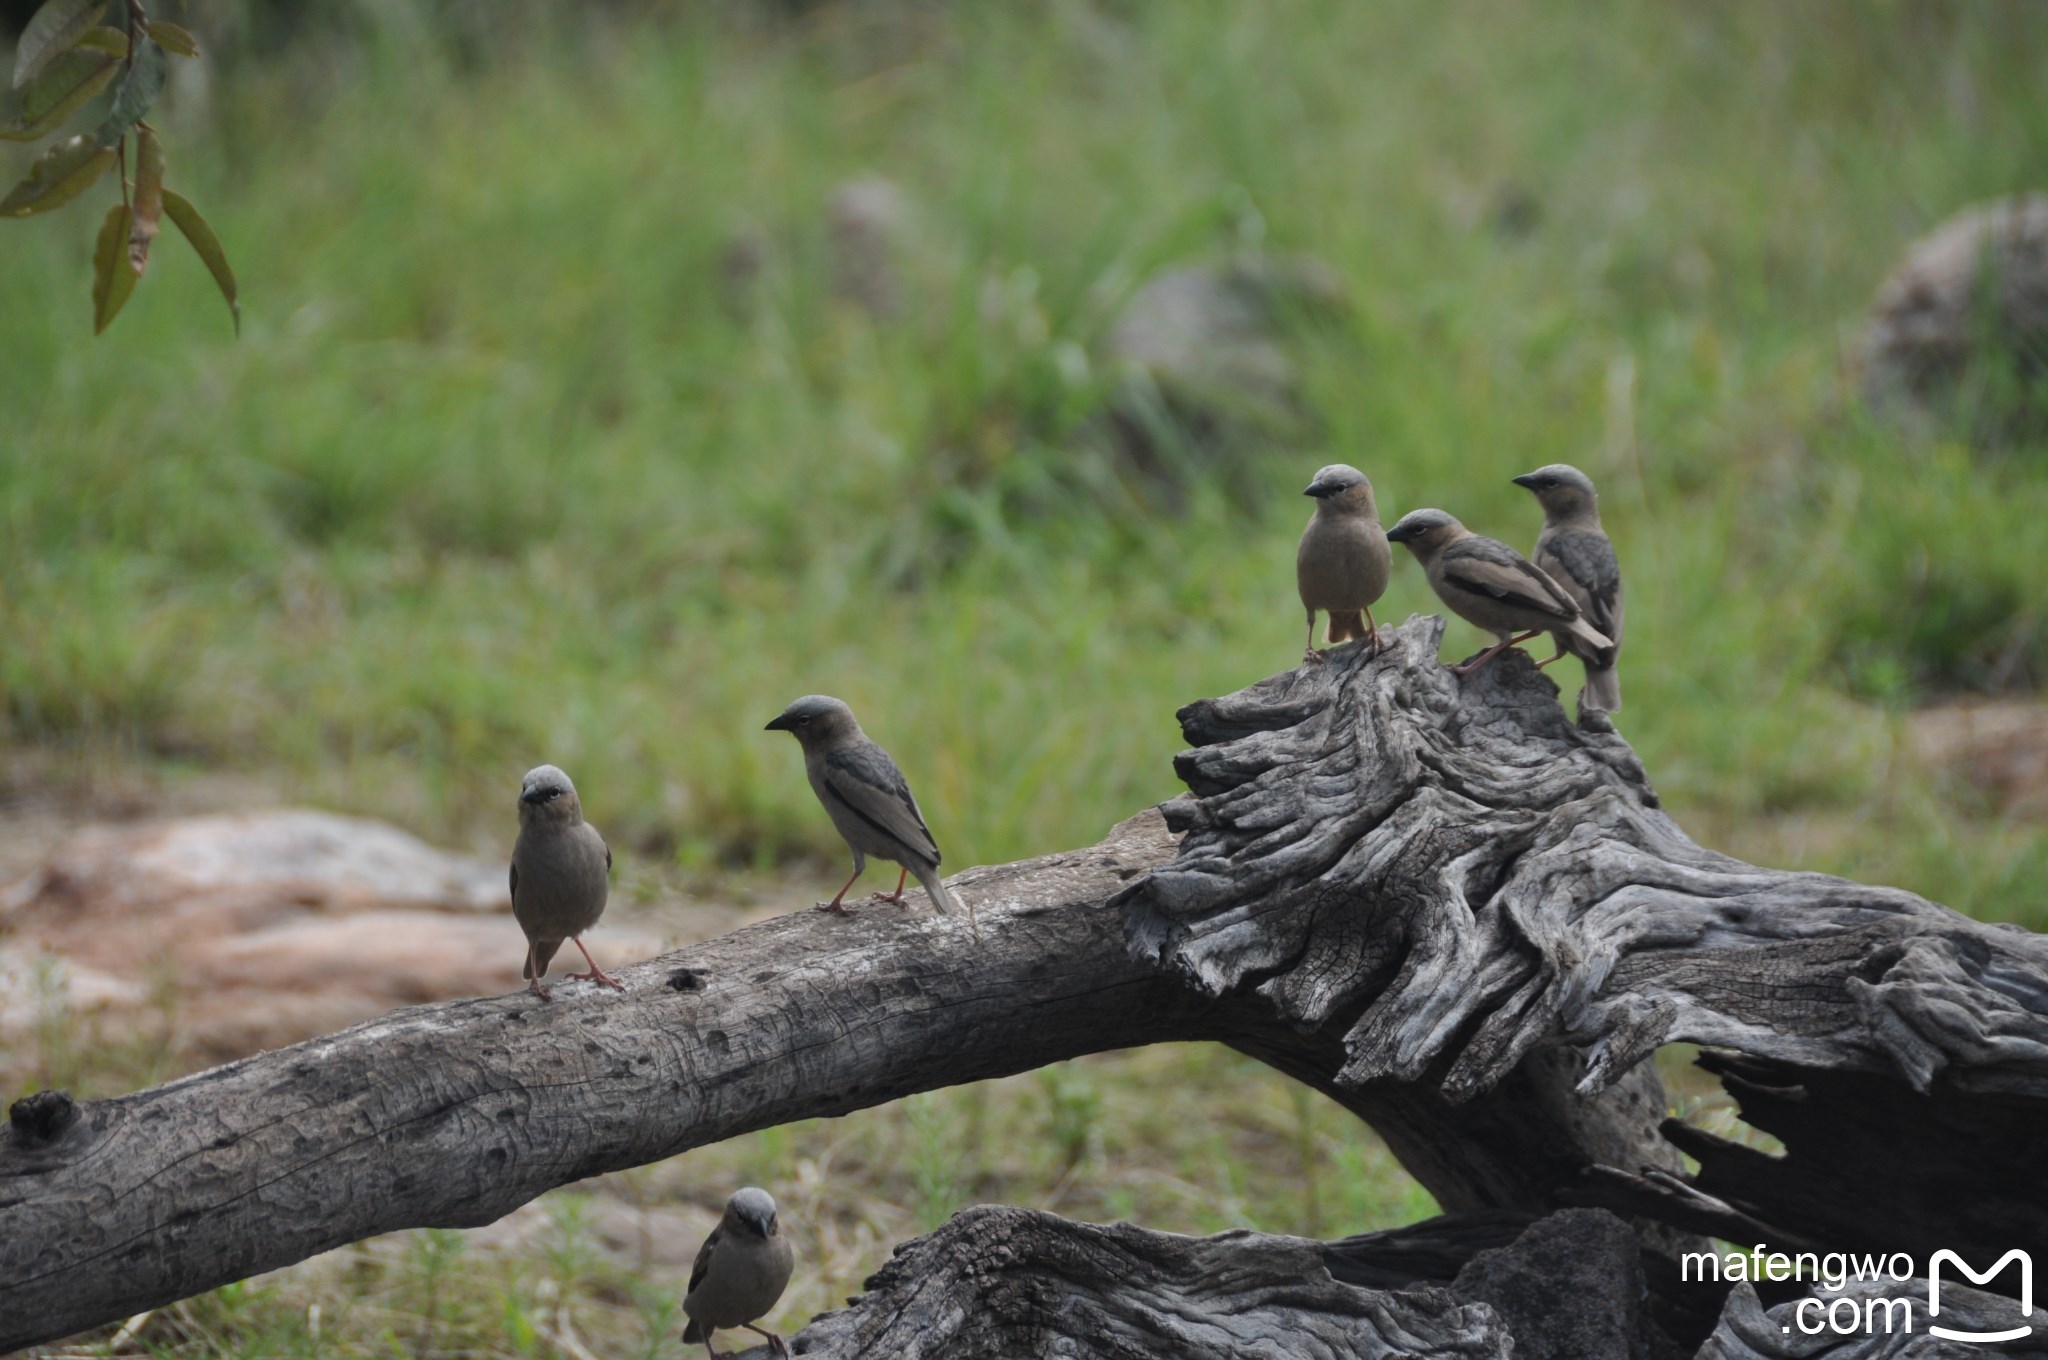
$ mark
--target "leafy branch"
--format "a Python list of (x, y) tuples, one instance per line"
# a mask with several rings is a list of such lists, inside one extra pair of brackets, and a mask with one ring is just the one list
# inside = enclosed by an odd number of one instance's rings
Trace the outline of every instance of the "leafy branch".
[(110, 168), (118, 167), (119, 201), (109, 206), (100, 228), (94, 253), (93, 312), (96, 333), (104, 331), (124, 305), (145, 269), (163, 217), (167, 217), (200, 256), (226, 300), (239, 333), (237, 284), (218, 237), (189, 200), (164, 185), (166, 158), (156, 131), (144, 119), (164, 89), (169, 55), (197, 57), (199, 49), (191, 33), (176, 24), (150, 18), (140, 0), (47, 0), (24, 28), (15, 56), (12, 108), (0, 113), (0, 140), (35, 142), (58, 132), (74, 114), (112, 88), (108, 114), (95, 131), (55, 140), (33, 164), (28, 175), (0, 200), (0, 217), (27, 217), (60, 208), (96, 185)]

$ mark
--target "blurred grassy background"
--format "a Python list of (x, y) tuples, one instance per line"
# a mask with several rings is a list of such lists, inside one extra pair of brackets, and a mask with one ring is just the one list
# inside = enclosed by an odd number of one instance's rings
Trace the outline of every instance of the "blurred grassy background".
[[(616, 846), (667, 871), (704, 876), (840, 858), (786, 741), (758, 729), (791, 696), (838, 693), (906, 767), (953, 865), (1085, 845), (1133, 809), (1173, 793), (1174, 707), (1292, 665), (1301, 636), (1289, 565), (1312, 469), (1342, 459), (1371, 473), (1386, 517), (1432, 503), (1525, 547), (1539, 521), (1511, 474), (1563, 459), (1593, 474), (1630, 583), (1626, 732), (1680, 823), (1731, 853), (1902, 885), (1982, 916), (2048, 927), (2048, 836), (1915, 757), (1905, 732), (1916, 704), (2048, 671), (2048, 481), (2037, 446), (1983, 453), (1875, 425), (1854, 400), (1853, 326), (1905, 243), (1963, 204), (2035, 186), (2048, 156), (2048, 11), (2026, 3), (1581, 4), (846, 4), (784, 7), (308, 6), (297, 32), (263, 7), (193, 2), (183, 17), (219, 58), (182, 78), (164, 115), (171, 175), (214, 221), (243, 280), (240, 342), (197, 261), (171, 240), (108, 335), (89, 334), (90, 209), (0, 227), (0, 730), (44, 772), (248, 770), (294, 798), (397, 818), (435, 839), (503, 850), (506, 790), (544, 758), (569, 769)], [(1120, 306), (1159, 267), (1255, 249), (1319, 256), (1341, 275), (1351, 306), (1297, 326), (1303, 429), (1142, 472), (1089, 437), (1113, 384), (1101, 343)], [(1364, 1176), (1355, 1132), (1225, 1058), (1153, 1054), (1075, 1070), (1207, 1109), (1150, 1142), (1105, 1099), (1085, 1214), (1132, 1211), (1112, 1188), (1133, 1176), (1183, 1177), (1203, 1194), (1136, 1203), (1160, 1227), (1354, 1231), (1422, 1211), (1391, 1167)], [(835, 185), (873, 173), (900, 185), (917, 218), (901, 317), (877, 320), (830, 288), (825, 205)], [(865, 1117), (873, 1221), (914, 1231), (916, 1111)], [(1002, 1143), (967, 1148), (960, 1194), (1041, 1200), (1061, 1176), (1004, 1172)], [(695, 1156), (705, 1203), (719, 1175), (797, 1176), (788, 1154), (750, 1140)], [(752, 303), (735, 300), (729, 251), (740, 234), (766, 247)], [(1436, 608), (1405, 554), (1380, 616)], [(1301, 1164), (1257, 1151), (1307, 1140), (1323, 1195), (1293, 1193)], [(1181, 1126), (1205, 1118), (1258, 1136), (1209, 1152)], [(1006, 1095), (934, 1096), (947, 1122)], [(1463, 656), (1483, 639), (1454, 623), (1448, 648)], [(1022, 1077), (1013, 1098), (1060, 1103)]]

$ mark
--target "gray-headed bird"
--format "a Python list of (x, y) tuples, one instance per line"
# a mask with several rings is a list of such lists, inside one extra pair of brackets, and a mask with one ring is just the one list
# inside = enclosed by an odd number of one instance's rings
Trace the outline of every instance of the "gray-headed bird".
[(1616, 553), (1600, 522), (1597, 491), (1588, 477), (1568, 464), (1552, 464), (1511, 479), (1532, 492), (1545, 511), (1545, 526), (1535, 544), (1533, 561), (1572, 596), (1587, 621), (1614, 644), (1603, 663), (1599, 652), (1565, 632), (1553, 630), (1557, 652), (1538, 666), (1546, 666), (1570, 652), (1584, 664), (1586, 682), (1581, 698), (1582, 707), (1612, 713), (1622, 709), (1617, 664), (1623, 637), (1623, 591)]
[(1453, 612), (1498, 638), (1497, 643), (1469, 661), (1449, 669), (1462, 676), (1477, 670), (1509, 646), (1548, 631), (1563, 632), (1603, 657), (1611, 657), (1612, 643), (1585, 621), (1572, 597), (1543, 571), (1502, 542), (1469, 532), (1456, 518), (1439, 509), (1420, 509), (1407, 514), (1386, 534), (1390, 541), (1406, 543), (1422, 566), (1434, 591)]
[(1327, 641), (1333, 645), (1352, 639), (1369, 639), (1375, 655), (1380, 644), (1370, 609), (1387, 587), (1391, 566), (1391, 550), (1378, 517), (1370, 480), (1352, 466), (1337, 464), (1320, 468), (1304, 492), (1318, 503), (1299, 541), (1296, 562), (1298, 594), (1307, 616), (1307, 638), (1304, 661), (1317, 661), (1324, 655), (1313, 646), (1317, 610), (1328, 613)]
[(784, 1339), (753, 1324), (772, 1310), (785, 1289), (793, 1268), (793, 1252), (788, 1240), (780, 1233), (776, 1202), (764, 1189), (746, 1186), (732, 1195), (720, 1221), (703, 1243), (695, 1259), (682, 1308), (690, 1320), (681, 1335), (685, 1344), (702, 1342), (713, 1357), (720, 1357), (711, 1340), (714, 1330), (739, 1328), (752, 1331), (767, 1340), (778, 1355), (789, 1355)]
[[(903, 866), (896, 890), (875, 899), (901, 905), (906, 877), (915, 874), (940, 912), (952, 912), (955, 901), (939, 877), (940, 852), (900, 769), (886, 751), (866, 736), (846, 703), (830, 696), (812, 695), (796, 700), (766, 726), (766, 730), (791, 732), (802, 746), (808, 781), (853, 855), (853, 872), (831, 902), (816, 904), (822, 909), (842, 913), (844, 896), (863, 871), (869, 854)], [(966, 909), (972, 927), (978, 932), (971, 905)]]
[(623, 991), (623, 985), (596, 965), (579, 937), (599, 921), (607, 901), (611, 854), (601, 835), (583, 819), (579, 798), (570, 778), (557, 767), (543, 764), (524, 775), (518, 810), (520, 829), (511, 857), (510, 890), (513, 912), (529, 941), (523, 976), (531, 980), (529, 991), (547, 1001), (552, 995), (541, 979), (564, 940), (574, 941), (591, 967), (588, 973), (568, 975), (575, 980), (588, 980)]

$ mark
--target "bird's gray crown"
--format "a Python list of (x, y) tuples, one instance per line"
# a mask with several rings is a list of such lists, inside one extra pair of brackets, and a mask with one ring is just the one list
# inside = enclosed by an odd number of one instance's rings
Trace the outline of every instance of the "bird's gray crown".
[(1553, 463), (1510, 480), (1539, 494), (1566, 486), (1590, 496), (1597, 494), (1593, 484), (1585, 474), (1568, 464)]
[(798, 699), (790, 704), (767, 725), (765, 730), (781, 730), (795, 732), (811, 726), (821, 720), (828, 722), (835, 718), (853, 719), (849, 706), (835, 698), (823, 695), (809, 695)]
[(1433, 508), (1424, 508), (1412, 511), (1402, 517), (1387, 533), (1388, 540), (1395, 542), (1405, 542), (1436, 529), (1457, 526), (1459, 522), (1447, 512)]
[(529, 804), (545, 804), (563, 796), (574, 796), (575, 788), (569, 777), (560, 769), (552, 765), (541, 765), (527, 772), (522, 781), (521, 802)]
[(729, 1199), (728, 1212), (735, 1218), (756, 1228), (765, 1237), (773, 1232), (777, 1215), (777, 1206), (772, 1196), (764, 1189), (749, 1186), (739, 1189)]
[(1345, 464), (1332, 464), (1319, 469), (1303, 493), (1321, 499), (1363, 484), (1369, 485), (1369, 479), (1355, 468)]

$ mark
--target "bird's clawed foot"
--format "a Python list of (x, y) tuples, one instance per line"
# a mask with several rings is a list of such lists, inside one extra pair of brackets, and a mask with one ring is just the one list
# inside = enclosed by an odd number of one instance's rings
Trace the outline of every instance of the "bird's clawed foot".
[(1323, 664), (1327, 659), (1328, 654), (1327, 650), (1318, 650), (1312, 646), (1305, 649), (1302, 662), (1307, 665), (1316, 665)]
[(581, 940), (577, 937), (574, 941), (589, 965), (589, 971), (584, 973), (574, 973), (567, 975), (571, 980), (591, 981), (611, 988), (622, 993), (626, 990), (620, 980), (604, 972), (596, 963)]
[(1536, 663), (1537, 669), (1542, 670), (1557, 661), (1562, 659), (1567, 653), (1560, 652), (1547, 659)]
[(901, 888), (892, 893), (876, 892), (871, 895), (869, 900), (873, 902), (899, 906), (907, 905), (907, 900)]
[(748, 1324), (745, 1329), (754, 1332), (765, 1339), (769, 1343), (772, 1353), (786, 1360), (790, 1357), (791, 1353), (786, 1341), (779, 1335)]
[(839, 898), (832, 901), (821, 901), (814, 904), (814, 909), (820, 911), (843, 915), (849, 914), (849, 909), (843, 905)]
[(551, 989), (546, 986), (536, 977), (530, 981), (528, 991), (543, 1001), (551, 1001), (552, 997)]

